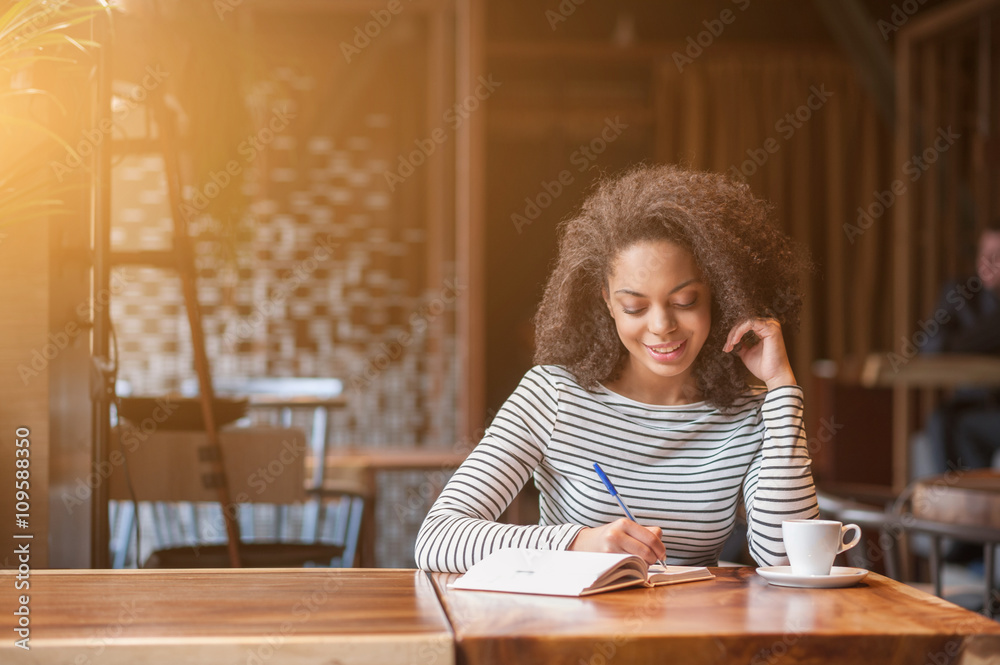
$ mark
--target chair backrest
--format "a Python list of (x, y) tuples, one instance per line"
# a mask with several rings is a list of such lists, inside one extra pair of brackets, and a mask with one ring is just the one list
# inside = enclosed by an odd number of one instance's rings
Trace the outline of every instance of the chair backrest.
[[(205, 432), (191, 431), (159, 431), (147, 432), (128, 426), (120, 426), (113, 429), (112, 440), (109, 498), (116, 500), (133, 500), (127, 483), (130, 479), (137, 501), (211, 502), (217, 500), (217, 494), (202, 473), (211, 467), (200, 458), (207, 439)], [(304, 433), (298, 428), (227, 428), (219, 433), (230, 496), (235, 503), (264, 503), (287, 504), (305, 501), (304, 461), (307, 449)]]
[[(325, 465), (317, 462), (326, 458), (329, 435), (330, 409), (345, 407), (347, 402), (343, 394), (343, 381), (335, 378), (297, 377), (252, 377), (237, 379), (216, 379), (214, 385), (217, 395), (247, 397), (250, 411), (278, 410), (281, 426), (292, 427), (292, 411), (312, 411), (309, 439), (309, 446), (313, 463), (311, 467), (313, 471), (308, 477), (310, 487), (317, 488), (323, 486)], [(197, 384), (184, 385), (184, 390), (197, 391)]]

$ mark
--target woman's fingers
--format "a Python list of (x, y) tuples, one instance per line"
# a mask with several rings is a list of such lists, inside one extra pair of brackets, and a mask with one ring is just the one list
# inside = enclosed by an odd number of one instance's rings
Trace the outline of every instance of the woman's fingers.
[(665, 557), (666, 551), (661, 539), (661, 531), (659, 527), (645, 527), (625, 518), (621, 518), (613, 522), (599, 527), (583, 529), (571, 545), (569, 549), (578, 550), (634, 554), (642, 558), (648, 563), (653, 563)]
[(752, 320), (747, 320), (738, 324), (731, 329), (727, 337), (726, 343), (723, 349), (724, 352), (729, 352), (733, 350), (738, 342), (742, 339), (745, 334), (753, 329), (754, 321)]
[(623, 530), (624, 550), (639, 556), (649, 563), (654, 563), (665, 556), (665, 549), (660, 538), (660, 529), (656, 527), (645, 527), (627, 519), (622, 518), (613, 524), (621, 524)]
[(729, 352), (735, 349), (742, 339), (747, 333), (752, 331), (762, 340), (773, 335), (776, 330), (780, 330), (780, 322), (772, 318), (755, 318), (746, 320), (734, 326), (730, 331), (727, 337), (723, 350), (725, 352)]

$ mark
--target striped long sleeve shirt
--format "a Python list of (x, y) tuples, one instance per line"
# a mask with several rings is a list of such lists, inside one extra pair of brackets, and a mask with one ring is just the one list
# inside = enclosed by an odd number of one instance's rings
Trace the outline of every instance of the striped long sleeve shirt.
[[(641, 525), (660, 526), (669, 564), (716, 565), (722, 547), (733, 530), (741, 498), (746, 510), (749, 551), (759, 565), (787, 565), (781, 530), (782, 520), (817, 517), (818, 511), (802, 417), (802, 389), (791, 385), (768, 392), (748, 392), (724, 412), (704, 402), (675, 406), (650, 405), (634, 401), (599, 386), (592, 391), (581, 387), (567, 370), (557, 366), (532, 367), (503, 406), (482, 439), (447, 484), (431, 508), (419, 531), (415, 551), (417, 565), (428, 571), (463, 572), (487, 554), (502, 547), (567, 549), (582, 528), (601, 526), (622, 517), (620, 508), (592, 469), (599, 462)], [(509, 526), (495, 521), (532, 475), (540, 494), (540, 524)]]

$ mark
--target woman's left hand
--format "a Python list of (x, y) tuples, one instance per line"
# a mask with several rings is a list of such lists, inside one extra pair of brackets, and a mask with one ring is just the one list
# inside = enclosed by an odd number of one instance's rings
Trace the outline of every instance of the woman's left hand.
[[(768, 390), (787, 385), (796, 385), (796, 381), (789, 362), (782, 334), (780, 323), (775, 318), (753, 318), (738, 324), (730, 331), (723, 349), (727, 353), (734, 350), (751, 373), (766, 384)], [(736, 348), (746, 333), (752, 330), (761, 341), (751, 346), (741, 344)]]

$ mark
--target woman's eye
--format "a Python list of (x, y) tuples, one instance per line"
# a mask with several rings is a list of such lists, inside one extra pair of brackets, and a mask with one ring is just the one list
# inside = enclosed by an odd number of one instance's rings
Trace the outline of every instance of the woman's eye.
[(696, 296), (695, 298), (685, 303), (675, 303), (674, 306), (678, 308), (684, 309), (689, 308), (695, 305), (698, 300)]
[(624, 308), (623, 307), (622, 312), (627, 315), (636, 315), (640, 314), (643, 310), (642, 308), (636, 309), (632, 309)]

